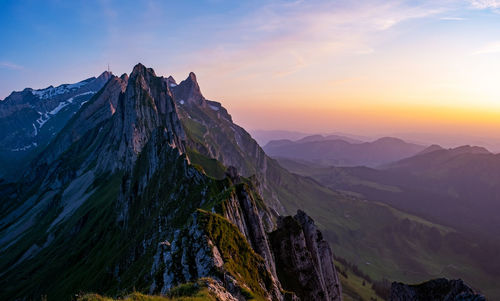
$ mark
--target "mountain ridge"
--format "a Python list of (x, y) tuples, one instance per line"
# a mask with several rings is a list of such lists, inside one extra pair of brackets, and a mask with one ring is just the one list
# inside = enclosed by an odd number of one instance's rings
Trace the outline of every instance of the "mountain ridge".
[(271, 141), (262, 148), (272, 157), (283, 157), (308, 161), (315, 164), (319, 164), (327, 166), (363, 166), (375, 167), (409, 157), (424, 150), (424, 146), (408, 143), (398, 138), (390, 137), (383, 137), (370, 142), (355, 141), (335, 136), (331, 139), (320, 135), (315, 136), (309, 136), (296, 141), (284, 140)]
[[(0, 283), (6, 289), (1, 296), (34, 297), (45, 292), (52, 298), (65, 299), (77, 289), (114, 293), (136, 287), (153, 292), (164, 292), (178, 284), (204, 277), (216, 279), (234, 298), (242, 298), (246, 295), (275, 300), (298, 300), (296, 294), (282, 290), (272, 255), (273, 250), (265, 229), (273, 228), (275, 217), (269, 210), (251, 181), (239, 176), (235, 170), (227, 172), (229, 176), (219, 180), (208, 177), (202, 169), (190, 164), (185, 146), (187, 137), (177, 111), (178, 100), (171, 91), (169, 79), (156, 76), (153, 70), (137, 64), (129, 77), (114, 78), (80, 110), (52, 143), (58, 146), (46, 150), (53, 152), (46, 161), (34, 162), (27, 174), (33, 175), (18, 186), (18, 201), (22, 201), (1, 220), (0, 229), (3, 274)], [(306, 299), (341, 300), (340, 285), (330, 256), (331, 271), (317, 271), (316, 277), (336, 282), (336, 293), (323, 281), (314, 283), (312, 292), (301, 288), (302, 280), (296, 278), (294, 288)], [(193, 81), (194, 73), (181, 83), (178, 92), (185, 97), (186, 104), (204, 106), (213, 111), (214, 102), (202, 102)], [(290, 239), (292, 244), (304, 244), (308, 234)], [(303, 256), (312, 256), (319, 249), (308, 247)], [(33, 282), (21, 281), (26, 273), (31, 274)], [(100, 121), (92, 127), (84, 124), (90, 119)], [(5, 268), (14, 264), (21, 274)], [(94, 116), (96, 112), (102, 113), (99, 118)], [(307, 229), (316, 227), (308, 223)]]

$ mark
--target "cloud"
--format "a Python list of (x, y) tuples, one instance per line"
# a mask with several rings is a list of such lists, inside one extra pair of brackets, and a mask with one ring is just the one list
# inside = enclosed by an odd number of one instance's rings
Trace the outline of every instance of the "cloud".
[(461, 17), (460, 17), (441, 17), (440, 20), (447, 21), (464, 21), (468, 19)]
[(487, 54), (500, 53), (500, 41), (496, 41), (488, 44), (474, 52), (473, 54), (476, 55)]
[(500, 0), (469, 0), (470, 3), (473, 8), (480, 9), (500, 9)]
[(24, 68), (23, 66), (10, 62), (6, 61), (2, 61), (1, 63), (0, 61), (0, 68), (3, 68), (13, 70), (23, 70)]
[(289, 75), (316, 64), (324, 64), (326, 60), (345, 55), (359, 55), (372, 53), (380, 37), (388, 33), (402, 23), (410, 20), (429, 17), (445, 12), (449, 9), (430, 2), (419, 5), (412, 5), (398, 1), (386, 2), (346, 2), (316, 1), (312, 3), (308, 1), (274, 1), (253, 11), (238, 22), (230, 25), (213, 37), (215, 43), (191, 53), (190, 57), (204, 58), (196, 64), (197, 68), (215, 69), (219, 72), (232, 73), (237, 72), (256, 73), (266, 71), (281, 77)]

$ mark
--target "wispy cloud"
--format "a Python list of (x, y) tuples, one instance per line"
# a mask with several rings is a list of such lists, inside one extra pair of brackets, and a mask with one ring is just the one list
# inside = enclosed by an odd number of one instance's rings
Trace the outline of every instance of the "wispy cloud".
[(473, 7), (479, 9), (500, 9), (500, 0), (469, 0), (469, 1), (472, 6)]
[[(222, 37), (214, 37), (218, 45), (198, 50), (192, 57), (200, 57), (204, 59), (197, 64), (198, 68), (202, 66), (230, 73), (244, 70), (250, 72), (273, 69), (273, 74), (280, 77), (289, 75), (315, 64), (322, 63), (326, 59), (341, 55), (357, 55), (373, 53), (379, 36), (395, 28), (400, 24), (409, 20), (430, 17), (447, 11), (447, 7), (441, 7), (433, 4), (409, 5), (398, 1), (390, 2), (344, 3), (325, 1), (312, 3), (303, 1), (275, 1), (260, 8), (247, 16), (239, 24), (232, 24), (231, 28), (219, 33)], [(267, 68), (255, 68), (264, 64)]]
[(24, 67), (20, 65), (11, 62), (5, 61), (1, 61), (0, 63), (0, 67), (3, 68), (13, 70), (20, 70), (24, 69)]
[(473, 54), (475, 55), (488, 54), (496, 53), (500, 53), (500, 41), (496, 41), (488, 44), (474, 52)]
[(447, 21), (464, 21), (468, 19), (461, 17), (460, 17), (441, 17), (440, 20)]

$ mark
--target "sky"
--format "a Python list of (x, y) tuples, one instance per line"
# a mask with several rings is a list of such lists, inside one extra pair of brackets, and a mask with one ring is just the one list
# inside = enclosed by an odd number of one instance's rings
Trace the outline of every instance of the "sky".
[(37, 88), (76, 82), (103, 72), (109, 64), (113, 74), (129, 73), (138, 61), (153, 68), (158, 75), (172, 75), (179, 83), (191, 71), (195, 72), (205, 97), (223, 103), (237, 123), (248, 129), (283, 129), (314, 133), (343, 132), (373, 136), (395, 134), (422, 139), (429, 137), (463, 137), (461, 143), (476, 137), (500, 140), (500, 0), (426, 1), (288, 1), (282, 0), (258, 1), (211, 0), (189, 1), (73, 1), (51, 0), (46, 1), (0, 0), (0, 99), (26, 87)]

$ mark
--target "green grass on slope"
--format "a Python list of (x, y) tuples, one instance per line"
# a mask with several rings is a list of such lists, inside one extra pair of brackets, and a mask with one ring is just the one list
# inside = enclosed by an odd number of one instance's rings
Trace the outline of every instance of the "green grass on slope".
[(262, 287), (270, 288), (272, 284), (272, 279), (264, 264), (264, 260), (257, 254), (254, 251), (248, 243), (246, 239), (239, 231), (237, 227), (226, 219), (220, 216), (200, 209), (198, 212), (199, 223), (208, 236), (217, 247), (224, 261), (224, 268), (235, 277), (239, 281), (246, 284), (250, 288), (251, 292), (245, 292), (251, 299), (264, 300), (267, 293)]
[(463, 278), (475, 288), (487, 288), (482, 292), (488, 295), (496, 292), (486, 289), (495, 287), (496, 280), (478, 269), (466, 254), (459, 254), (443, 234), (449, 234), (451, 230), (449, 229), (399, 211), (389, 206), (362, 200), (335, 192), (318, 184), (314, 180), (289, 174), (289, 176), (281, 178), (281, 185), (277, 187), (278, 193), (286, 209), (291, 213), (298, 209), (303, 209), (315, 220), (326, 238), (332, 245), (333, 253), (356, 264), (373, 279), (380, 280), (384, 278), (408, 282), (418, 282), (441, 276), (452, 278)]
[(225, 171), (226, 169), (223, 164), (216, 160), (205, 156), (201, 154), (196, 150), (188, 147), (187, 150), (187, 155), (190, 161), (190, 163), (197, 167), (201, 167), (206, 174), (216, 179), (223, 179), (225, 176)]
[(133, 301), (216, 301), (217, 299), (208, 289), (203, 279), (202, 279), (195, 283), (190, 283), (182, 284), (177, 287), (172, 289), (166, 296), (146, 295), (141, 293), (135, 292), (122, 298), (111, 298), (102, 296), (98, 294), (86, 294), (77, 298), (77, 301), (126, 301), (124, 300)]
[[(484, 270), (474, 254), (475, 246), (473, 242), (465, 239), (454, 229), (399, 210), (389, 205), (378, 202), (368, 201), (345, 194), (337, 193), (320, 185), (312, 179), (287, 177), (283, 182), (283, 190), (279, 193), (287, 209), (291, 211), (301, 207), (313, 217), (323, 231), (326, 238), (332, 245), (335, 254), (355, 264), (372, 278), (380, 280), (384, 278), (411, 283), (417, 283), (433, 278), (443, 277), (455, 279), (460, 277), (475, 289), (492, 299), (500, 298), (500, 278)], [(295, 162), (285, 164), (294, 170), (315, 177), (316, 168)], [(333, 176), (325, 180), (335, 182), (337, 178)]]
[(341, 282), (342, 288), (342, 295), (344, 301), (362, 301), (383, 300), (372, 288), (372, 284), (366, 280), (354, 274), (351, 270), (346, 267), (341, 263), (336, 264), (339, 278)]

